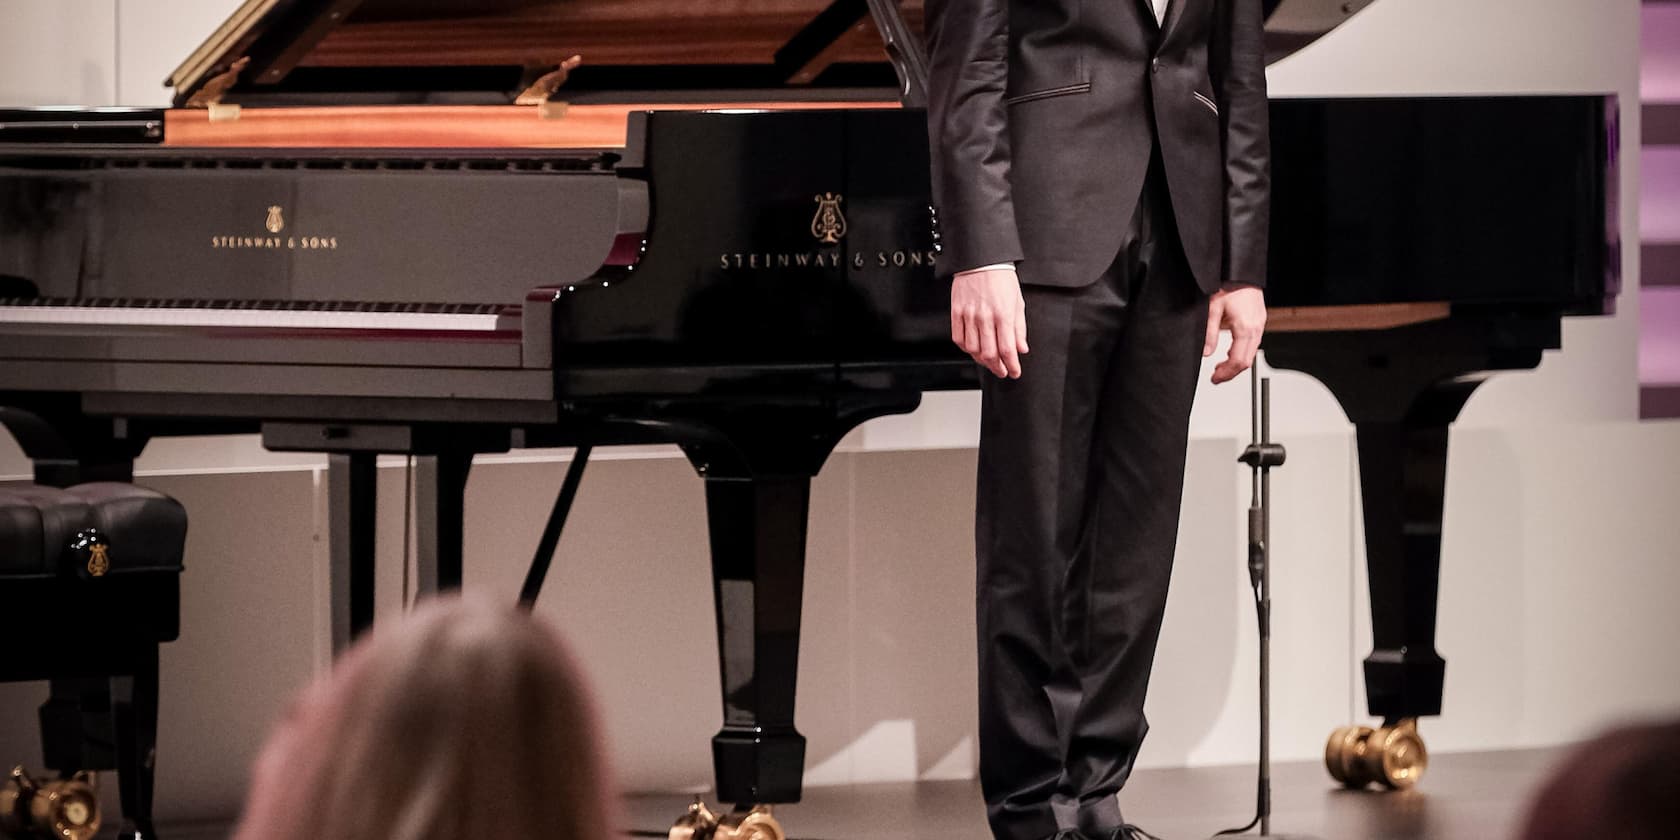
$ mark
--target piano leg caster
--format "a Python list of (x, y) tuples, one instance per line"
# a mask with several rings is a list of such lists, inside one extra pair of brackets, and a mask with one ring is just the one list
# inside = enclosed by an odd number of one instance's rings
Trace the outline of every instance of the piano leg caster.
[(770, 805), (758, 805), (746, 810), (738, 809), (723, 815), (713, 813), (698, 797), (686, 813), (675, 822), (668, 835), (669, 840), (786, 840), (786, 836), (778, 821), (773, 817)]
[(1336, 781), (1349, 788), (1358, 789), (1374, 783), (1391, 790), (1404, 790), (1413, 787), (1428, 768), (1428, 752), (1418, 731), (1416, 718), (1403, 718), (1375, 729), (1367, 726), (1346, 726), (1334, 731), (1328, 741), (1325, 754), (1326, 769)]

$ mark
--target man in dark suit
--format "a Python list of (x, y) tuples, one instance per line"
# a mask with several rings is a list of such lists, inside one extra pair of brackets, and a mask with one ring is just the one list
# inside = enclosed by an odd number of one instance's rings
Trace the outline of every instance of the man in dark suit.
[(1261, 0), (926, 0), (930, 87), (929, 123), (943, 272), (952, 274), (952, 338), (985, 368), (977, 504), (981, 775), (992, 831), (999, 840), (1063, 837), (1131, 840), (1116, 802), (1147, 729), (1142, 707), (1165, 604), (1181, 500), (1188, 421), (1201, 356), (1212, 355), (1222, 326), (1234, 334), (1229, 355), (1214, 369), (1214, 382), (1229, 381), (1252, 364), (1263, 327), (1269, 192), (1269, 152)]

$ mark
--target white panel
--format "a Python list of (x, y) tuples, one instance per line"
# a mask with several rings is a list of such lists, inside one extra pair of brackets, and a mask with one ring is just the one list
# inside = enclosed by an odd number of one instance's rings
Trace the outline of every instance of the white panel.
[(15, 440), (7, 433), (0, 429), (0, 481), (27, 479), (33, 472), (29, 461), (25, 456)]
[(1672, 641), (1680, 636), (1680, 613), (1673, 609), (1673, 594), (1680, 591), (1680, 564), (1674, 563), (1674, 546), (1680, 543), (1680, 517), (1674, 517), (1673, 501), (1680, 497), (1680, 479), (1672, 469), (1650, 469), (1641, 465), (1680, 463), (1680, 423), (1465, 432), (1455, 437), (1449, 489), (1454, 498), (1476, 497), (1475, 513), (1455, 516), (1446, 525), (1438, 647), (1448, 660), (1447, 713), (1427, 728), (1435, 746), (1449, 751), (1553, 744), (1585, 736), (1620, 719), (1680, 713), (1680, 658), (1673, 657)]
[[(1233, 462), (1241, 446), (1211, 441), (1193, 446), (1189, 489), (1198, 491), (1186, 505), (1173, 586), (1149, 702), (1151, 737), (1139, 762), (1153, 767), (1252, 762), (1257, 742), (1257, 628), (1246, 562), (1246, 511), (1251, 495), (1249, 473)], [(1350, 648), (1349, 594), (1351, 589), (1350, 438), (1342, 434), (1290, 439), (1287, 464), (1273, 473), (1272, 573), (1273, 601), (1273, 756), (1278, 760), (1312, 759), (1321, 753), (1328, 729), (1346, 722), (1354, 663)]]
[(113, 0), (0, 0), (0, 106), (71, 105), (109, 105), (115, 101), (115, 18)]
[[(592, 462), (578, 497), (537, 609), (565, 631), (596, 687), (617, 774), (634, 790), (668, 790), (704, 787), (710, 783), (710, 739), (721, 723), (719, 682), (702, 488), (692, 469), (679, 459)], [(515, 598), (566, 466), (565, 462), (480, 465), (475, 468), (468, 490), (465, 577), (467, 589)]]
[[(853, 638), (851, 689), (855, 711), (849, 730), (860, 735), (899, 720), (910, 725), (893, 730), (910, 739), (893, 754), (912, 758), (904, 778), (915, 779), (934, 772), (949, 776), (956, 768), (938, 766), (972, 739), (976, 726), (975, 679), (974, 450), (853, 455), (849, 513), (853, 550), (848, 585), (853, 608), (844, 630)], [(891, 778), (872, 771), (875, 763), (859, 755), (849, 782)], [(807, 730), (822, 723), (801, 712)], [(812, 636), (835, 630), (812, 627)], [(972, 763), (962, 775), (973, 774)]]
[(182, 593), (181, 638), (163, 647), (157, 800), (158, 815), (166, 819), (220, 818), (235, 811), (244, 794), (248, 768), (272, 723), (287, 708), (292, 694), (314, 674), (314, 638), (325, 629), (317, 625), (312, 557), (314, 514), (313, 476), (305, 472), (156, 478), (142, 482), (181, 501), (189, 512), (190, 526)]
[(140, 106), (161, 106), (169, 103), (173, 92), (162, 85), (173, 70), (240, 6), (242, 0), (116, 0), (118, 11), (120, 104)]

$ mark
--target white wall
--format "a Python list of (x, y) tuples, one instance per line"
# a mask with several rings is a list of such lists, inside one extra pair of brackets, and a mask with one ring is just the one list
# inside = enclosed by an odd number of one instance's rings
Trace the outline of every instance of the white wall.
[(112, 0), (0, 0), (0, 101), (8, 105), (106, 105), (117, 103), (115, 18)]
[[(1550, 354), (1538, 372), (1500, 375), (1473, 398), (1452, 446), (1438, 647), (1449, 662), (1445, 715), (1423, 726), (1436, 751), (1559, 743), (1626, 716), (1680, 710), (1680, 668), (1664, 646), (1680, 629), (1666, 596), (1680, 589), (1680, 563), (1675, 563), (1680, 426), (1635, 423), (1636, 385), (1638, 107), (1624, 107), (1625, 289), (1620, 316), (1567, 325), (1563, 352)], [(975, 396), (934, 395), (917, 414), (874, 422), (850, 438), (814, 484), (800, 712), (814, 783), (966, 776), (973, 772), (972, 498)], [(181, 640), (167, 648), (159, 808), (168, 815), (215, 816), (236, 808), (244, 765), (285, 697), (323, 658), (321, 458), (265, 454), (250, 439), (163, 441), (143, 460), (146, 482), (182, 497), (194, 513)], [(707, 783), (707, 740), (719, 723), (700, 483), (671, 449), (652, 448), (598, 457), (580, 497), (543, 610), (565, 626), (590, 663), (604, 701), (620, 770), (630, 788), (663, 790)], [(1638, 5), (1632, 0), (1381, 0), (1330, 37), (1272, 69), (1276, 94), (1618, 92), (1637, 105)], [(1304, 376), (1278, 374), (1276, 428), (1290, 447), (1290, 464), (1276, 475), (1277, 757), (1313, 759), (1330, 729), (1364, 713), (1357, 662), (1370, 649), (1351, 432), (1327, 391)], [(1149, 707), (1153, 730), (1142, 763), (1156, 766), (1246, 761), (1253, 755), (1253, 628), (1241, 558), (1247, 481), (1233, 462), (1247, 431), (1246, 388), (1203, 388), (1195, 415), (1179, 561)], [(156, 85), (235, 0), (0, 1), (0, 101), (159, 104), (166, 94)], [(481, 460), (469, 490), (468, 586), (513, 595), (563, 466), (564, 453)], [(39, 687), (0, 687), (0, 760), (34, 761), (33, 709)], [(399, 604), (402, 472), (393, 463), (384, 476), (382, 610)], [(27, 472), (11, 442), (0, 440), (0, 476)]]

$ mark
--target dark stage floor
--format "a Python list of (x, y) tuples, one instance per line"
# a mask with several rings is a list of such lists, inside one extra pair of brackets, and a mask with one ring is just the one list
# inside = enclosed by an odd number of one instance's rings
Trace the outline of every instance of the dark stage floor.
[[(1404, 794), (1336, 790), (1318, 763), (1290, 763), (1275, 768), (1273, 833), (1305, 834), (1325, 840), (1504, 840), (1512, 835), (1527, 804), (1529, 791), (1537, 785), (1559, 753), (1553, 749), (1435, 756), (1420, 789)], [(987, 836), (976, 782), (938, 782), (811, 789), (803, 803), (778, 809), (778, 815), (794, 840), (985, 840)], [(1122, 801), (1126, 816), (1166, 840), (1205, 838), (1214, 831), (1247, 822), (1252, 814), (1253, 776), (1249, 767), (1138, 771)], [(689, 797), (644, 795), (632, 798), (629, 811), (635, 829), (664, 834), (673, 819), (685, 810)], [(178, 826), (162, 833), (162, 840), (226, 840), (226, 826)]]

